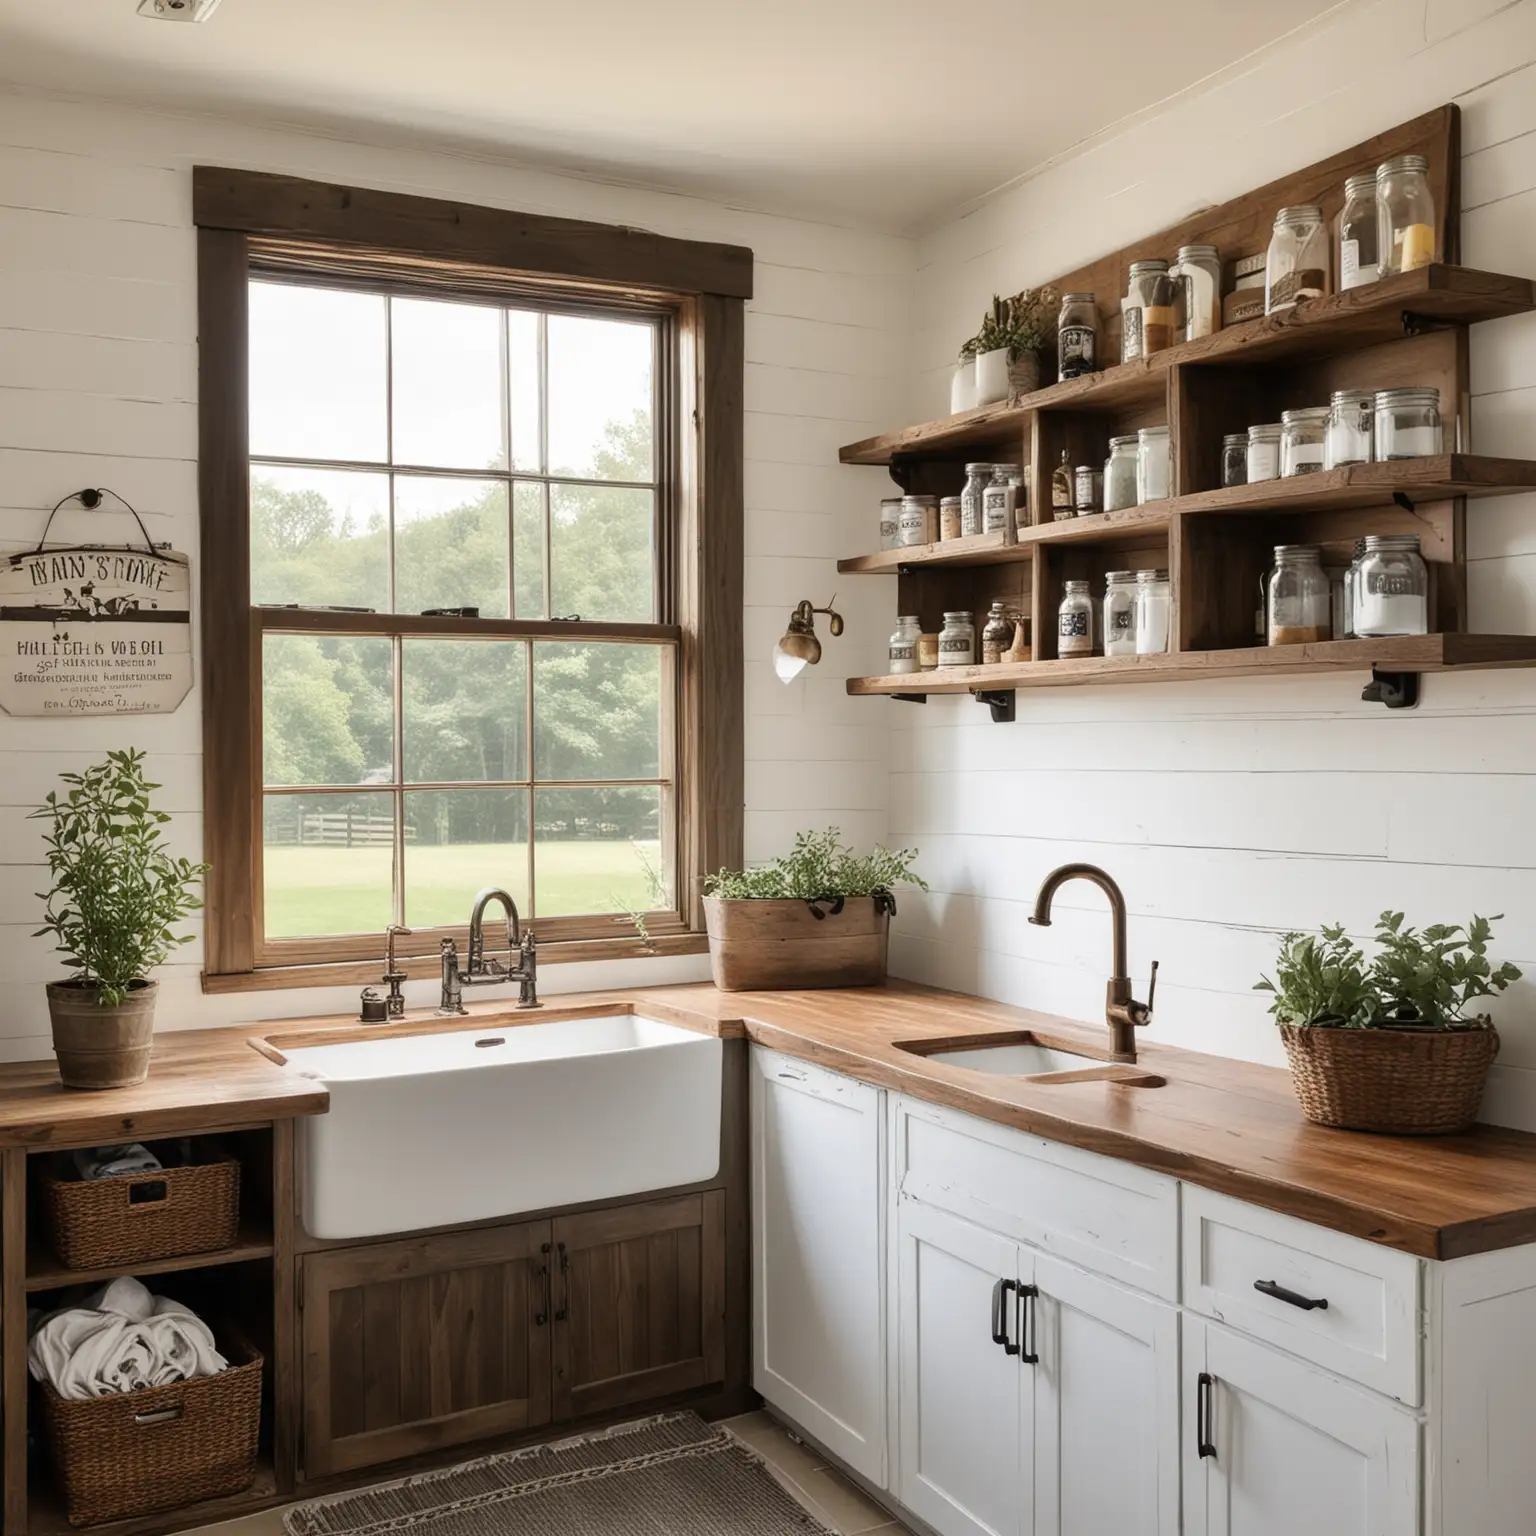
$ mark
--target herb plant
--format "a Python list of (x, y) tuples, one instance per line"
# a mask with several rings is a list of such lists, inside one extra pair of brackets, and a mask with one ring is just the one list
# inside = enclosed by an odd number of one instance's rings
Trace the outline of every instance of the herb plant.
[(53, 882), (50, 892), (38, 895), (46, 904), (44, 927), (33, 936), (53, 935), (72, 972), (70, 983), (95, 988), (98, 1004), (111, 1007), (126, 1000), (131, 984), (165, 961), (173, 948), (192, 941), (190, 935), (175, 935), (172, 927), (202, 905), (194, 887), (210, 866), (172, 857), (165, 847), (162, 829), (170, 817), (150, 806), (150, 793), (161, 786), (145, 781), (141, 751), (111, 751), (105, 760), (79, 774), (63, 773), (59, 778), (70, 787), (63, 799), (53, 791), (30, 818), (50, 821), (45, 854)]
[(1367, 1027), (1374, 1019), (1378, 1005), (1363, 952), (1345, 936), (1343, 926), (1325, 926), (1319, 936), (1288, 933), (1282, 937), (1276, 968), (1276, 981), (1263, 977), (1254, 988), (1275, 994), (1270, 1010), (1279, 1023), (1301, 1026), (1328, 1025), (1343, 1027)]
[(1055, 333), (1056, 311), (1060, 300), (1051, 288), (1025, 290), (1005, 300), (995, 295), (977, 336), (966, 346), (978, 354), (1004, 348), (1008, 351), (1010, 361), (1017, 361), (1023, 353), (1045, 351)]
[(737, 871), (722, 869), (705, 877), (705, 894), (727, 900), (780, 899), (827, 901), (858, 897), (888, 897), (892, 887), (901, 882), (926, 889), (926, 883), (911, 870), (918, 853), (915, 849), (889, 850), (877, 845), (868, 856), (858, 856), (843, 844), (838, 828), (829, 828), (822, 832), (800, 832), (790, 853), (761, 866)]

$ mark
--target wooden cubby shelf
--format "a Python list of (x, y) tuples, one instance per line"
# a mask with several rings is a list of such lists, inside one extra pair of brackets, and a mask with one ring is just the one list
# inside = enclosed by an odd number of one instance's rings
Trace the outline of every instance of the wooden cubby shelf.
[(35, 1238), (28, 1251), (25, 1289), (29, 1294), (68, 1286), (100, 1284), (123, 1275), (132, 1275), (139, 1278), (243, 1263), (271, 1258), (274, 1250), (270, 1228), (256, 1223), (242, 1221), (235, 1244), (229, 1248), (148, 1261), (135, 1264), (80, 1270), (65, 1267), (44, 1241)]

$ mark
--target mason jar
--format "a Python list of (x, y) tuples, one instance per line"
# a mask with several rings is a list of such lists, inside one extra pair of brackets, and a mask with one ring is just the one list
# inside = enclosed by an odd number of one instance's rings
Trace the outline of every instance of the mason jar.
[(1428, 574), (1417, 536), (1396, 535), (1392, 536), (1366, 536), (1364, 552), (1355, 571), (1354, 632), (1363, 639), (1428, 634)]
[(1443, 432), (1439, 409), (1439, 390), (1431, 387), (1414, 387), (1378, 391), (1374, 397), (1375, 458), (1381, 462), (1434, 456), (1443, 452)]
[(944, 623), (938, 638), (938, 666), (970, 666), (976, 663), (976, 636), (972, 614), (963, 610), (944, 613)]
[(1428, 180), (1428, 159), (1421, 155), (1409, 154), (1393, 158), (1378, 167), (1376, 177), (1380, 273), (1382, 277), (1427, 266), (1437, 260), (1436, 211)]
[(1091, 656), (1094, 649), (1094, 614), (1089, 582), (1085, 580), (1067, 580), (1064, 584), (1064, 596), (1058, 611), (1058, 654), (1061, 658)]
[(1281, 449), (1281, 477), (1291, 477), (1320, 471), (1324, 468), (1326, 430), (1331, 407), (1311, 407), (1282, 412)]
[(1345, 184), (1345, 201), (1339, 217), (1339, 289), (1343, 291), (1375, 282), (1381, 276), (1379, 261), (1379, 218), (1376, 177), (1372, 174), (1349, 176)]
[(1217, 246), (1210, 244), (1189, 244), (1179, 248), (1170, 274), (1178, 284), (1177, 340), (1186, 342), (1209, 336), (1221, 328), (1222, 287), (1222, 268)]
[(1248, 479), (1247, 470), (1248, 433), (1225, 434), (1222, 441), (1221, 484), (1223, 488), (1245, 485)]
[(1001, 532), (1007, 534), (1014, 528), (1014, 504), (1022, 470), (1018, 463), (995, 463), (990, 466), (991, 476), (983, 492), (983, 531), (987, 533)]
[(962, 499), (958, 496), (944, 496), (939, 499), (939, 538), (941, 542), (960, 538), (962, 530)]
[(919, 670), (917, 648), (921, 630), (918, 616), (899, 616), (888, 645), (888, 674), (895, 675), (915, 673)]
[(1127, 570), (1107, 572), (1105, 580), (1106, 587), (1102, 605), (1102, 625), (1103, 649), (1106, 656), (1136, 654), (1136, 572)]
[(1109, 445), (1110, 451), (1103, 473), (1103, 503), (1105, 512), (1127, 509), (1137, 504), (1138, 435), (1133, 433), (1111, 437)]
[(930, 494), (910, 494), (902, 498), (899, 529), (901, 547), (916, 547), (937, 542), (937, 498)]
[(1176, 301), (1175, 281), (1170, 275), (1168, 261), (1155, 259), (1130, 263), (1127, 294), (1122, 303), (1122, 363), (1170, 348), (1175, 342)]
[(981, 664), (986, 665), (1000, 664), (1012, 641), (1015, 628), (1007, 615), (1004, 602), (999, 600), (992, 603), (981, 634)]
[(1276, 217), (1266, 262), (1266, 315), (1293, 307), (1299, 301), (1323, 296), (1328, 290), (1329, 249), (1330, 241), (1321, 210), (1317, 205), (1293, 205), (1281, 209)]
[(1247, 483), (1258, 483), (1278, 478), (1280, 471), (1280, 443), (1282, 431), (1281, 423), (1255, 424), (1248, 429), (1246, 463)]
[(1082, 292), (1064, 293), (1058, 319), (1058, 375), (1060, 380), (1066, 380), (1094, 372), (1098, 369), (1099, 323), (1094, 293)]
[(1343, 595), (1344, 617), (1342, 634), (1336, 633), (1335, 638), (1354, 638), (1356, 634), (1354, 622), (1355, 588), (1359, 567), (1364, 555), (1366, 547), (1365, 539), (1361, 538), (1356, 541), (1353, 551), (1351, 562), (1344, 572), (1343, 585)]
[(961, 493), (961, 536), (969, 537), (981, 534), (984, 527), (984, 497), (985, 489), (991, 478), (992, 465), (977, 462), (965, 464), (966, 482)]
[(1314, 545), (1283, 545), (1275, 547), (1267, 594), (1267, 640), (1271, 646), (1312, 643), (1330, 639), (1332, 609), (1331, 584), (1321, 564), (1321, 549)]
[(1167, 426), (1140, 428), (1138, 434), (1137, 485), (1137, 500), (1139, 504), (1168, 498), (1170, 494), (1170, 432)]
[(1074, 472), (1074, 509), (1079, 516), (1097, 513), (1103, 509), (1103, 490), (1102, 471), (1091, 465), (1078, 465)]
[(1332, 392), (1325, 438), (1324, 468), (1329, 469), (1371, 462), (1374, 457), (1374, 393), (1366, 390), (1349, 389)]
[(882, 499), (880, 503), (880, 549), (886, 550), (898, 547), (900, 543), (899, 521), (901, 506), (901, 497)]
[(1137, 654), (1161, 654), (1169, 649), (1172, 608), (1171, 589), (1168, 570), (1161, 568), (1139, 570), (1136, 575), (1135, 649)]

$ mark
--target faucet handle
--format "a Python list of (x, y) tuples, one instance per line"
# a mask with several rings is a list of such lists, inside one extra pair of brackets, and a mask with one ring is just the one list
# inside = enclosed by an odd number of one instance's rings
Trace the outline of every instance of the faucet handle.
[(1159, 966), (1160, 962), (1155, 959), (1151, 965), (1148, 996), (1146, 1003), (1146, 1010), (1149, 1016), (1153, 1011)]

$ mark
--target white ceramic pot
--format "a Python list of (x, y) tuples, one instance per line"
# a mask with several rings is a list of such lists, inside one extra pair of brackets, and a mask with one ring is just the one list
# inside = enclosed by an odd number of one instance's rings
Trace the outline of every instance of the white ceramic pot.
[(976, 360), (975, 406), (979, 407), (1004, 402), (1009, 398), (1011, 388), (1009, 380), (1009, 357), (1007, 348), (998, 348), (978, 356)]
[(955, 414), (970, 410), (976, 403), (975, 393), (976, 375), (975, 358), (968, 357), (956, 363), (951, 380), (950, 413)]

